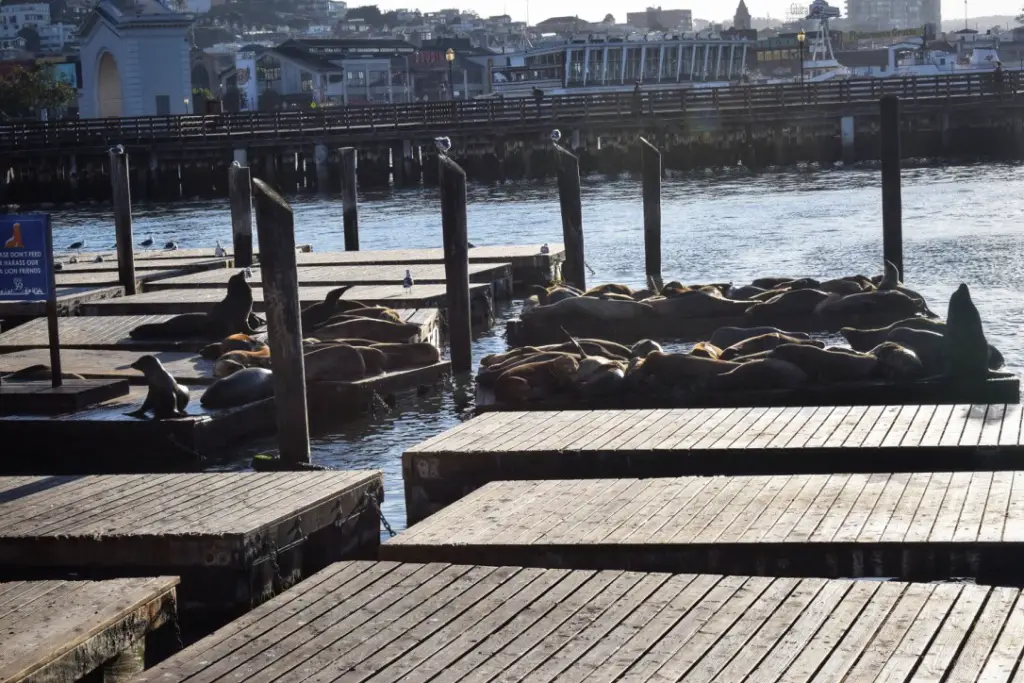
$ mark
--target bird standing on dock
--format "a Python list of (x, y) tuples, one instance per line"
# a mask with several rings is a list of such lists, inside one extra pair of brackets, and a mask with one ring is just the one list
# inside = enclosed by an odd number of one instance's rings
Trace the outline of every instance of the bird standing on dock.
[(154, 242), (152, 235), (148, 237), (140, 243), (140, 246), (144, 248), (149, 248), (153, 246)]
[(405, 274), (403, 281), (403, 286), (406, 291), (411, 291), (414, 281), (410, 269), (406, 269)]
[(446, 154), (451, 149), (452, 145), (450, 137), (444, 136), (446, 137), (438, 137), (434, 140), (437, 147), (440, 152)]
[(224, 258), (227, 254), (226, 250), (222, 247), (220, 242), (217, 240), (215, 250), (215, 256), (219, 258)]
[(178, 246), (176, 242), (174, 241), (169, 241), (165, 244), (164, 249), (167, 250), (177, 250)]
[(87, 243), (85, 239), (81, 241), (76, 241), (69, 245), (68, 250), (80, 250), (85, 247)]
[(252, 272), (250, 268), (246, 267), (244, 270), (244, 275), (247, 280), (252, 278)]
[(548, 254), (550, 253), (550, 249), (547, 243), (545, 243), (541, 246), (540, 250), (540, 254)]
[(94, 263), (101, 263), (105, 260), (104, 259), (102, 255), (97, 255), (93, 260)]

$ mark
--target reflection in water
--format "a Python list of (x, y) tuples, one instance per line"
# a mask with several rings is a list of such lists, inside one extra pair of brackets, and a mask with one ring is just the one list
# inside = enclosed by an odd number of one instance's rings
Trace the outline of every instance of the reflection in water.
[[(750, 175), (741, 172), (666, 180), (663, 185), (663, 264), (665, 280), (746, 282), (764, 275), (833, 277), (857, 272), (869, 275), (880, 272), (882, 247), (879, 172), (874, 170), (791, 171)], [(1024, 181), (1019, 164), (910, 169), (903, 172), (904, 254), (907, 285), (925, 295), (934, 310), (944, 317), (947, 299), (961, 281), (969, 283), (991, 342), (1002, 350), (1009, 369), (1020, 373), (1024, 359), (1019, 331), (1024, 323), (1024, 269), (1021, 264), (1024, 217)], [(400, 455), (405, 448), (460, 423), (472, 402), (472, 384), (468, 377), (449, 380), (441, 394), (405, 400), (395, 412), (375, 419), (359, 417), (332, 434), (315, 437), (314, 460), (337, 468), (376, 468), (385, 471), (386, 487), (385, 513), (397, 528), (404, 526)], [(638, 286), (644, 283), (641, 191), (638, 181), (588, 178), (583, 189), (587, 263), (597, 272), (588, 276), (591, 283), (615, 281)], [(468, 220), (470, 240), (476, 245), (558, 242), (562, 233), (554, 182), (470, 188)], [(439, 199), (435, 188), (388, 191), (360, 195), (360, 245), (366, 250), (441, 246)], [(174, 239), (183, 248), (230, 243), (230, 220), (227, 200), (136, 207), (133, 224), (137, 241), (150, 234), (158, 245)], [(295, 198), (297, 240), (322, 251), (343, 249), (341, 198)], [(83, 208), (54, 214), (58, 245), (84, 238), (93, 246), (113, 243), (113, 222), (109, 209)], [(519, 303), (497, 309), (497, 326), (474, 340), (474, 358), (505, 350), (504, 323), (518, 311)], [(272, 449), (272, 440), (239, 452), (220, 467), (244, 467), (252, 453)]]

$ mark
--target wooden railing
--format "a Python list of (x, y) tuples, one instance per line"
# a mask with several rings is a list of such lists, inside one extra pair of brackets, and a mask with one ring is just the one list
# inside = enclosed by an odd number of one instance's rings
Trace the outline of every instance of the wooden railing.
[(805, 84), (758, 85), (643, 92), (639, 101), (633, 93), (583, 94), (544, 97), (539, 103), (533, 99), (496, 99), (417, 103), (288, 111), (179, 116), (37, 121), (0, 125), (0, 152), (71, 151), (119, 144), (157, 146), (229, 146), (233, 144), (273, 144), (278, 141), (328, 139), (341, 136), (420, 135), (443, 133), (470, 128), (479, 129), (552, 126), (588, 122), (614, 122), (630, 116), (650, 116), (665, 120), (734, 115), (777, 119), (818, 109), (830, 111), (851, 105), (875, 103), (883, 94), (896, 94), (906, 101), (927, 103), (1022, 97), (1020, 72), (1006, 72), (1000, 89), (991, 73), (907, 78), (839, 80)]

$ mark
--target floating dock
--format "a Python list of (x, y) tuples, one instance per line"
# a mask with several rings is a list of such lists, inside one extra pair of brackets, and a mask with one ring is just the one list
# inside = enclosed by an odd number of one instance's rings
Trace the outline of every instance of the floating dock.
[(315, 472), (159, 474), (70, 477), (0, 477), (0, 580), (59, 579), (72, 573), (90, 579), (159, 574), (179, 576), (178, 603), (181, 614), (239, 614), (338, 559), (376, 556), (380, 530), (378, 506), (383, 497), (382, 474), (376, 471), (323, 471)]
[(323, 680), (452, 681), (521, 680), (529, 683), (692, 680), (729, 682), (748, 681), (957, 681), (1008, 680), (1022, 660), (1024, 609), (1020, 589), (965, 585), (734, 576), (650, 574), (500, 567), (344, 562), (331, 567), (145, 673), (137, 680), (170, 683), (191, 680)]
[(579, 480), (571, 481), (503, 481), (490, 483), (382, 545), (380, 559), (407, 562), (477, 563), (554, 568), (684, 572), (839, 578), (872, 576), (927, 581), (967, 575), (986, 583), (1019, 582), (1024, 549), (1024, 471), (945, 472)]
[[(68, 316), (78, 314), (84, 304), (95, 301), (110, 299), (123, 296), (124, 288), (120, 286), (105, 286), (101, 287), (58, 287), (56, 299), (59, 316)], [(45, 301), (0, 301), (0, 319), (16, 322), (46, 315), (45, 306)], [(8, 328), (0, 326), (0, 331)]]
[(137, 670), (141, 671), (146, 635), (176, 618), (175, 593), (178, 577), (164, 577), (117, 579), (102, 581), (17, 581), (0, 583), (0, 681), (7, 683), (27, 683), (31, 681), (77, 681), (102, 667), (105, 681), (128, 681), (127, 677), (118, 675), (132, 666), (123, 660), (136, 657)]
[[(164, 258), (164, 259), (135, 260), (134, 267), (136, 271), (151, 271), (174, 270), (184, 273), (201, 270), (211, 270), (221, 268), (228, 268), (234, 261), (230, 258)], [(93, 273), (97, 272), (118, 273), (118, 260), (114, 258), (99, 262), (88, 260), (75, 263), (63, 262), (56, 275), (66, 275), (76, 273)]]
[[(150, 249), (137, 249), (134, 253), (135, 261), (162, 259), (204, 259), (223, 258), (216, 255), (216, 247), (203, 248), (165, 249), (160, 248)], [(65, 262), (73, 256), (82, 259), (95, 258), (96, 255), (101, 255), (105, 261), (117, 262), (117, 253), (113, 249), (98, 252), (86, 251), (81, 252), (64, 250), (55, 252), (55, 260)], [(308, 244), (296, 245), (296, 251), (301, 254), (311, 252), (313, 247)], [(233, 260), (233, 246), (230, 242), (223, 245), (226, 257)], [(255, 258), (259, 256), (258, 240), (253, 239), (253, 254)]]
[(1024, 446), (1021, 423), (1024, 412), (1019, 404), (959, 405), (828, 406), (755, 408), (497, 412), (477, 417), (407, 450), (403, 455), (403, 474), (409, 523), (414, 524), (488, 482), (500, 480), (663, 477), (691, 475), (800, 474), (843, 472), (969, 471), (1024, 469)]

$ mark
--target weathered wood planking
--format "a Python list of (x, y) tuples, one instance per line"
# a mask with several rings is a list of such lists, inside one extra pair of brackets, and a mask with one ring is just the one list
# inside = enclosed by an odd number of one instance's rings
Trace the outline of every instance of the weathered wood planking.
[(8, 415), (21, 413), (50, 415), (73, 412), (102, 404), (110, 400), (127, 395), (130, 391), (129, 382), (119, 379), (64, 378), (59, 387), (54, 387), (51, 379), (22, 378), (3, 382), (0, 386), (0, 415)]
[[(297, 268), (298, 284), (306, 286), (380, 285), (382, 284), (402, 285), (405, 275), (406, 266), (402, 264), (390, 265), (311, 266)], [(228, 279), (236, 273), (237, 269), (232, 268), (191, 273), (163, 279), (159, 282), (147, 283), (146, 291), (157, 291), (171, 289), (214, 288), (222, 290), (226, 286)], [(506, 282), (511, 279), (511, 268), (508, 264), (476, 263), (469, 266), (470, 282), (488, 284)], [(425, 264), (409, 268), (415, 282), (414, 289), (420, 284), (445, 284), (445, 267), (440, 264)], [(261, 269), (255, 266), (251, 271), (250, 285), (255, 289), (261, 285)]]
[[(214, 340), (206, 339), (156, 340), (134, 340), (129, 335), (130, 331), (139, 325), (167, 321), (172, 315), (128, 315), (124, 316), (77, 316), (58, 319), (58, 327), (62, 349), (127, 350), (143, 352), (154, 351), (197, 351)], [(47, 320), (37, 319), (0, 334), (0, 352), (44, 348), (49, 348)], [(418, 340), (439, 342), (437, 309), (418, 309), (395, 309), (406, 322), (420, 325), (422, 331)]]
[(0, 583), (0, 632), (3, 641), (0, 650), (0, 682), (15, 683), (32, 681), (75, 682), (123, 652), (144, 641), (146, 635), (175, 617), (175, 587), (180, 582), (176, 576), (116, 579), (102, 581), (20, 581)]
[[(231, 258), (213, 258), (209, 259), (187, 258), (167, 258), (164, 259), (136, 260), (135, 267), (136, 271), (169, 270), (177, 270), (183, 273), (199, 270), (210, 270), (229, 267), (232, 262)], [(115, 257), (101, 262), (87, 261), (80, 261), (76, 263), (63, 262), (57, 274), (96, 272), (118, 273), (118, 261)]]
[[(353, 264), (374, 265), (399, 264), (439, 264), (444, 262), (443, 248), (386, 250), (309, 252), (296, 255), (299, 266), (318, 265), (349, 265)], [(544, 268), (565, 259), (564, 245), (559, 244), (548, 244), (549, 254), (541, 253), (541, 244), (526, 245), (476, 246), (468, 251), (470, 263), (510, 263), (514, 269), (525, 268)]]
[(410, 525), (484, 484), (498, 480), (645, 477), (720, 474), (769, 474), (1010, 469), (1024, 469), (1021, 422), (1024, 412), (1019, 404), (969, 405), (836, 406), (516, 412), (494, 412), (475, 418), (407, 450), (403, 456), (403, 474)]
[[(101, 271), (66, 272), (62, 270), (55, 273), (55, 282), (58, 287), (89, 287), (93, 288), (115, 286), (120, 283), (117, 271)], [(183, 276), (187, 270), (174, 268), (176, 269), (140, 270), (136, 272), (135, 280), (137, 289), (141, 291), (143, 286), (151, 281)], [(225, 267), (224, 271), (228, 272)]]
[(158, 573), (181, 576), (179, 609), (243, 610), (331, 562), (359, 553), (375, 553), (379, 543), (379, 517), (374, 502), (383, 499), (382, 474), (378, 471), (322, 471), (291, 473), (222, 472), (217, 473), (84, 476), (0, 477), (0, 579), (59, 578), (71, 572), (90, 578)]
[[(62, 372), (76, 374), (89, 379), (126, 379), (135, 384), (145, 384), (144, 376), (130, 365), (142, 355), (139, 351), (125, 350), (69, 349), (61, 349)], [(214, 361), (205, 359), (192, 352), (155, 351), (149, 353), (158, 359), (177, 381), (189, 384), (208, 384), (213, 382)], [(45, 348), (37, 348), (9, 353), (0, 353), (0, 375), (40, 364), (49, 366), (50, 361), (49, 350)]]
[(509, 481), (492, 482), (392, 539), (381, 548), (380, 559), (404, 562), (432, 561), (577, 569), (597, 569), (829, 577), (895, 577), (908, 580), (933, 580), (965, 575), (989, 582), (1018, 581), (1024, 550), (1024, 471), (987, 471), (761, 476)]
[[(57, 287), (57, 299), (58, 315), (67, 316), (77, 314), (83, 305), (93, 301), (104, 300), (122, 296), (125, 292), (122, 286), (106, 286), (104, 287)], [(0, 317), (9, 318), (24, 318), (45, 316), (45, 301), (0, 301)]]
[[(154, 249), (137, 249), (134, 254), (135, 261), (162, 259), (208, 259), (217, 258), (215, 246), (207, 248), (189, 248), (170, 250), (160, 248)], [(98, 254), (107, 259), (116, 261), (117, 256), (114, 250), (93, 252), (89, 251), (77, 252), (67, 250), (55, 252), (55, 260), (65, 261), (73, 256), (82, 259), (92, 259)], [(228, 257), (233, 257), (233, 248), (229, 234), (226, 241), (221, 243)], [(297, 253), (306, 253), (312, 251), (312, 246), (308, 244), (296, 245)], [(258, 256), (259, 250), (254, 244), (253, 251), (254, 256)]]
[[(155, 291), (122, 298), (116, 301), (97, 302), (82, 307), (82, 314), (90, 316), (121, 315), (177, 314), (209, 311), (216, 303), (224, 298), (224, 289), (195, 288)], [(357, 286), (345, 292), (342, 299), (355, 300), (368, 304), (410, 309), (425, 308), (443, 308), (446, 303), (446, 285), (416, 285), (408, 291), (400, 285)], [(299, 289), (300, 305), (304, 307), (323, 301), (328, 293), (336, 287), (329, 286), (304, 286)], [(470, 292), (474, 305), (490, 296), (491, 286), (487, 284), (470, 284)], [(254, 310), (261, 312), (265, 311), (262, 287), (253, 287)]]
[(732, 683), (739, 681), (1007, 681), (1022, 659), (1024, 606), (1019, 589), (966, 585), (707, 575), (577, 571), (532, 568), (345, 562), (331, 567), (146, 672), (137, 680), (170, 683), (189, 680), (432, 681), (440, 682), (510, 680), (538, 683), (697, 681)]

